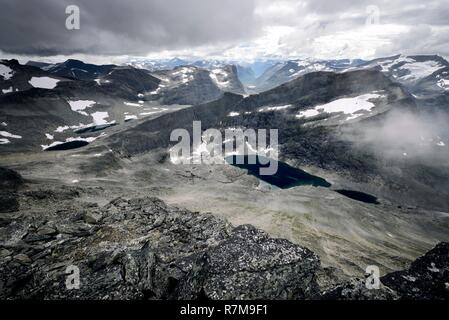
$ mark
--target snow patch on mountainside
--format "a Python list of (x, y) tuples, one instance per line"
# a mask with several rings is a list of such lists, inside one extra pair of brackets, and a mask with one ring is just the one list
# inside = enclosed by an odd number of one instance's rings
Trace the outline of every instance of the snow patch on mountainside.
[[(409, 82), (416, 82), (429, 76), (441, 69), (446, 68), (440, 61), (432, 60), (418, 61), (411, 57), (404, 56), (400, 56), (396, 58), (392, 58), (380, 61), (376, 61), (375, 64), (381, 67), (382, 72), (391, 74), (394, 78), (400, 81)], [(373, 65), (369, 64), (368, 67)]]
[(441, 88), (445, 90), (449, 90), (449, 80), (445, 79), (440, 79), (437, 83), (437, 85)]
[(400, 58), (384, 61), (383, 61), (377, 64), (382, 68), (382, 72), (388, 72), (392, 70), (393, 66), (400, 63), (404, 63), (406, 64), (415, 62), (416, 61), (408, 57), (402, 56), (398, 57)]
[(99, 138), (106, 136), (106, 135), (107, 134), (103, 133), (96, 137), (81, 138), (83, 137), (71, 137), (67, 138), (64, 142), (62, 141), (56, 141), (48, 145), (41, 145), (43, 151), (44, 151), (49, 148), (62, 144), (69, 142), (78, 141), (84, 141), (90, 143), (94, 141)]
[(84, 124), (80, 123), (79, 125), (75, 125), (69, 126), (68, 125), (64, 126), (58, 126), (55, 130), (54, 132), (58, 133), (62, 133), (67, 130), (72, 129), (70, 130), (75, 130), (87, 127), (93, 125), (91, 124)]
[(6, 131), (0, 131), (0, 136), (7, 138), (20, 139), (23, 137), (19, 135), (15, 135), (10, 133)]
[[(72, 130), (76, 131), (77, 130), (96, 126), (105, 125), (111, 125), (116, 123), (116, 121), (114, 120), (110, 122), (106, 121), (105, 119), (109, 117), (109, 113), (107, 112), (95, 112), (89, 115), (94, 119), (92, 123), (85, 124), (79, 123), (79, 125), (71, 125), (59, 126), (53, 131), (57, 133), (62, 133), (67, 130)], [(88, 115), (87, 112), (86, 115)]]
[(154, 107), (149, 110), (148, 109), (146, 110), (147, 112), (138, 113), (140, 114), (138, 115), (144, 116), (151, 115), (163, 112), (169, 110), (166, 108), (162, 108)]
[(3, 77), (4, 80), (8, 80), (12, 77), (13, 73), (14, 73), (12, 69), (5, 65), (0, 63), (0, 76)]
[(124, 103), (125, 105), (130, 106), (136, 107), (140, 107), (143, 106), (139, 103), (125, 102)]
[(296, 71), (298, 72), (292, 73), (291, 69), (288, 71), (293, 74), (290, 75), (291, 78), (296, 78), (304, 74), (313, 72), (324, 71), (329, 71), (331, 70), (324, 65), (324, 64), (316, 62), (299, 61), (295, 61), (300, 69), (300, 70)]
[(275, 111), (284, 110), (291, 107), (293, 105), (284, 105), (280, 106), (271, 106), (263, 107), (258, 110), (258, 112), (262, 112)]
[(50, 89), (54, 89), (57, 85), (57, 84), (60, 80), (49, 77), (32, 77), (30, 81), (29, 79), (29, 84), (36, 88)]
[(135, 115), (125, 115), (125, 119), (123, 120), (127, 121), (137, 119), (139, 118)]
[[(6, 131), (0, 131), (0, 136), (4, 138), (0, 138), (0, 145), (3, 144), (8, 144), (12, 142), (7, 138), (17, 139), (21, 139), (23, 137), (19, 135), (15, 135), (10, 133)], [(2, 124), (3, 126), (3, 123)]]
[(217, 68), (218, 69), (213, 69), (209, 74), (210, 77), (219, 88), (227, 88), (229, 85), (229, 75), (225, 70)]
[(398, 68), (404, 70), (408, 70), (410, 73), (400, 78), (404, 80), (410, 80), (414, 81), (417, 80), (422, 79), (429, 76), (440, 69), (445, 68), (439, 62), (435, 61), (428, 61), (418, 62), (414, 61), (414, 62), (407, 63)]
[(88, 114), (81, 110), (84, 110), (93, 106), (97, 102), (90, 100), (77, 100), (75, 101), (68, 101), (69, 104), (72, 110), (73, 111), (74, 111), (87, 116)]
[(13, 87), (8, 88), (10, 89), (2, 89), (2, 93), (5, 94), (13, 92)]
[(171, 74), (175, 77), (175, 80), (179, 81), (184, 84), (188, 83), (189, 82), (194, 79), (193, 73), (195, 72), (195, 68), (191, 67), (182, 67)]
[(154, 90), (149, 93), (151, 95), (155, 95), (160, 93), (161, 89), (162, 89), (166, 87), (166, 85), (159, 84), (159, 86)]
[(351, 120), (363, 116), (359, 112), (364, 110), (369, 112), (376, 105), (369, 100), (373, 99), (377, 99), (383, 96), (377, 93), (370, 93), (355, 97), (338, 99), (330, 102), (326, 104), (316, 106), (313, 108), (302, 111), (295, 117), (300, 118), (308, 118), (316, 116), (323, 113), (343, 113), (351, 116), (346, 119)]
[(116, 121), (109, 123), (105, 120), (105, 119), (109, 117), (109, 113), (107, 112), (95, 112), (90, 115), (93, 117), (94, 124), (97, 125), (101, 125), (114, 123)]

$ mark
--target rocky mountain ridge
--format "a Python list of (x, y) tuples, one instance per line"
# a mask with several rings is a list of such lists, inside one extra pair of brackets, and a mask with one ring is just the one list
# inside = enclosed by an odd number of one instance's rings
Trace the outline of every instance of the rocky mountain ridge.
[[(152, 197), (133, 199), (117, 198), (102, 206), (80, 200), (85, 195), (102, 191), (78, 187), (60, 186), (24, 182), (18, 174), (3, 169), (0, 173), (9, 186), (16, 185), (20, 194), (20, 207), (1, 214), (0, 259), (0, 298), (6, 299), (298, 299), (447, 299), (449, 292), (449, 243), (442, 243), (413, 263), (410, 269), (389, 274), (381, 278), (383, 285), (377, 290), (366, 289), (364, 279), (343, 280), (332, 270), (322, 268), (318, 256), (306, 248), (293, 244), (286, 240), (270, 238), (267, 234), (249, 225), (234, 227), (227, 222), (210, 214), (201, 214), (168, 206), (159, 199)], [(80, 284), (78, 289), (65, 286), (74, 266), (79, 270)], [(0, 201), (5, 201), (3, 193)]]

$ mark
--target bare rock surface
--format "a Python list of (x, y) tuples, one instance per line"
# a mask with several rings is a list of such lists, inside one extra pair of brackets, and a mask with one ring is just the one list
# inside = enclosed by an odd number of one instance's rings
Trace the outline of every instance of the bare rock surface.
[[(16, 192), (21, 206), (16, 210), (2, 213), (0, 221), (0, 299), (297, 299), (336, 299), (340, 300), (393, 299), (447, 299), (449, 290), (449, 244), (442, 242), (422, 257), (413, 262), (408, 269), (390, 273), (381, 278), (381, 285), (379, 290), (366, 289), (364, 279), (343, 277), (340, 270), (322, 267), (318, 255), (306, 248), (284, 239), (272, 238), (266, 233), (250, 225), (233, 226), (225, 220), (208, 213), (198, 213), (168, 205), (158, 198), (150, 196), (129, 199), (119, 197), (101, 206), (94, 202), (86, 202), (82, 195), (105, 191), (86, 187), (39, 183), (24, 184), (19, 175), (6, 171), (15, 183), (7, 189)], [(76, 279), (79, 271), (79, 284)]]
[[(227, 222), (208, 214), (200, 214), (168, 206), (159, 199), (151, 197), (129, 200), (118, 198), (101, 208), (94, 205), (78, 205), (76, 201), (67, 199), (67, 192), (58, 193), (41, 191), (53, 199), (57, 196), (62, 203), (59, 210), (42, 212), (38, 215), (31, 213), (22, 213), (2, 228), (0, 268), (0, 294), (1, 298), (98, 299), (193, 299), (204, 297), (215, 299), (288, 299), (311, 298), (320, 292), (314, 275), (320, 265), (318, 257), (309, 250), (282, 239), (272, 239), (266, 233), (248, 225), (235, 228)], [(66, 286), (68, 266), (74, 266), (80, 270), (80, 288), (69, 290)], [(41, 202), (46, 201), (41, 197), (36, 197), (35, 192), (28, 192), (28, 196)]]
[(449, 299), (449, 243), (442, 242), (423, 256), (414, 261), (408, 269), (391, 273), (384, 276), (381, 280), (384, 284), (397, 291), (403, 299)]

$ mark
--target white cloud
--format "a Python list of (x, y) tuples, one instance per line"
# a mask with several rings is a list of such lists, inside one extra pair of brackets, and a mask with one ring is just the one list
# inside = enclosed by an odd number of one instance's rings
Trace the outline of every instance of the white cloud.
[[(24, 43), (12, 34), (5, 38), (4, 45), (9, 44), (16, 54), (21, 52), (30, 54), (35, 51), (37, 56), (43, 54), (29, 45), (36, 43), (58, 55), (58, 62), (72, 55), (83, 60), (96, 63), (103, 62), (119, 63), (127, 60), (127, 55), (138, 55), (151, 57), (203, 57), (248, 60), (263, 56), (286, 58), (306, 57), (323, 58), (371, 58), (399, 53), (412, 54), (422, 53), (449, 56), (449, 15), (447, 11), (447, 0), (431, 0), (424, 2), (416, 0), (342, 0), (338, 1), (318, 0), (262, 0), (213, 2), (196, 0), (190, 4), (183, 1), (139, 1), (134, 5), (123, 5), (119, 0), (113, 0), (105, 12), (102, 7), (87, 1), (81, 1), (90, 11), (84, 23), (85, 29), (79, 36), (71, 37), (61, 36), (55, 31), (53, 23), (45, 24), (48, 14), (55, 12), (55, 3), (44, 17), (38, 17), (30, 35), (33, 39)], [(15, 17), (22, 29), (26, 29), (34, 20)], [(111, 12), (118, 17), (109, 22)], [(12, 23), (11, 17), (5, 17), (5, 23)], [(14, 12), (23, 12), (17, 7)], [(0, 50), (9, 48), (0, 46)], [(375, 23), (367, 25), (367, 21)]]

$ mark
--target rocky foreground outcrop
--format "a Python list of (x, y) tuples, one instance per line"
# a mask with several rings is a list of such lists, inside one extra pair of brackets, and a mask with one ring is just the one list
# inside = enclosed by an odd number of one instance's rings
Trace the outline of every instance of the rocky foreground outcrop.
[[(354, 279), (322, 288), (320, 278), (327, 271), (321, 267), (319, 257), (310, 250), (283, 239), (274, 239), (250, 225), (235, 227), (225, 221), (210, 214), (202, 214), (168, 206), (159, 199), (152, 197), (133, 199), (118, 198), (100, 208), (97, 204), (79, 201), (78, 196), (88, 191), (80, 187), (55, 186), (47, 188), (35, 187), (18, 189), (20, 207), (0, 214), (0, 299), (34, 298), (39, 299), (290, 299), (397, 299), (404, 298), (421, 299), (448, 299), (449, 265), (449, 244), (443, 243), (413, 263), (409, 270), (392, 273), (382, 278), (383, 286), (378, 290), (367, 290), (362, 279)], [(76, 280), (79, 270), (79, 286)]]
[[(101, 208), (91, 205), (82, 208), (61, 206), (53, 212), (25, 213), (13, 216), (1, 230), (0, 269), (0, 298), (47, 298), (54, 299), (77, 298), (110, 299), (195, 299), (203, 297), (215, 299), (252, 299), (256, 298), (279, 299), (311, 298), (319, 292), (314, 275), (319, 267), (319, 259), (313, 252), (282, 239), (272, 239), (267, 234), (248, 225), (235, 228), (228, 223), (209, 214), (201, 214), (167, 206), (159, 199), (149, 198), (127, 200), (120, 198)], [(52, 202), (59, 197), (62, 203), (77, 194), (77, 190), (47, 191), (24, 193), (23, 197), (28, 201)], [(79, 269), (80, 279), (79, 289), (67, 290), (66, 283), (68, 266), (74, 266)]]
[(388, 286), (397, 292), (402, 298), (409, 299), (449, 299), (449, 243), (439, 243), (438, 245), (423, 256), (414, 261), (411, 265), (409, 269), (401, 271), (393, 272), (381, 278), (382, 283)]

